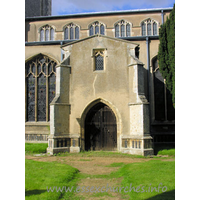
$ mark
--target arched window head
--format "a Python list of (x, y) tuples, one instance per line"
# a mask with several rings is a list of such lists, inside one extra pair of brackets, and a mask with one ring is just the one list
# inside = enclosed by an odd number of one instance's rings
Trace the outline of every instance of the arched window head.
[(158, 22), (154, 20), (149, 18), (150, 19), (144, 20), (141, 24), (141, 30), (142, 36), (147, 36), (147, 35), (149, 36), (154, 35), (158, 35), (158, 30), (157, 32), (158, 28)]
[(95, 34), (98, 34), (105, 35), (105, 25), (102, 23), (97, 21), (93, 23), (89, 26), (89, 35), (91, 36)]
[(105, 67), (104, 66), (105, 50), (106, 49), (95, 49), (94, 51), (93, 49), (94, 61), (95, 64), (94, 69), (95, 71), (99, 71), (104, 70)]
[(44, 25), (46, 26), (41, 27), (39, 31), (40, 37), (40, 41), (51, 41), (49, 40), (53, 41), (54, 39), (54, 32), (55, 32), (54, 28), (48, 25)]
[(80, 27), (77, 25), (73, 23), (71, 23), (67, 25), (64, 27), (64, 40), (66, 40), (71, 39), (69, 40), (75, 39), (79, 39), (79, 33)]
[(124, 20), (120, 20), (122, 21), (118, 21), (115, 25), (115, 37), (130, 37), (131, 35), (131, 23)]
[(57, 64), (56, 62), (47, 56), (40, 54), (39, 55), (35, 57), (26, 63), (26, 77), (25, 75), (26, 81), (26, 121), (49, 121), (50, 119), (50, 104), (53, 99), (55, 95), (56, 69), (55, 68)]

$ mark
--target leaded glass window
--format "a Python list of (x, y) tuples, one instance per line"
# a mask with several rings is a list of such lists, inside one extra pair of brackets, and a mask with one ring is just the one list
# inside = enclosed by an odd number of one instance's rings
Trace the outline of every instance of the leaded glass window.
[(51, 28), (50, 35), (50, 39), (51, 41), (54, 40), (54, 30), (55, 29)]
[(70, 29), (70, 39), (74, 39), (74, 28), (72, 26)]
[(64, 39), (66, 40), (71, 39), (69, 40), (75, 39), (79, 39), (79, 26), (73, 23), (71, 23), (67, 25), (64, 27)]
[(75, 28), (75, 39), (79, 39), (79, 27), (77, 25)]
[(104, 70), (104, 51), (102, 50), (96, 50), (94, 51), (95, 63), (95, 70)]
[(57, 64), (56, 62), (48, 57), (41, 54), (26, 63), (26, 120), (29, 121), (48, 121), (49, 119), (50, 113), (50, 107), (49, 105), (55, 96), (55, 88), (56, 74), (55, 67)]
[(91, 36), (95, 34), (100, 34), (105, 35), (105, 25), (97, 21), (95, 22), (89, 26), (89, 35)]
[(27, 79), (27, 120), (30, 121), (35, 121), (35, 77), (31, 74), (33, 73), (29, 73)]
[(48, 25), (46, 25), (41, 28), (40, 29), (40, 41), (45, 41), (54, 40), (54, 28)]
[(66, 27), (64, 31), (64, 39), (67, 40), (68, 38), (68, 27)]
[(154, 22), (153, 25), (153, 35), (157, 35), (157, 23)]
[(126, 27), (126, 36), (129, 37), (130, 37), (130, 24), (127, 24)]
[(125, 37), (125, 25), (123, 23), (121, 26), (121, 37)]
[(146, 36), (146, 24), (144, 23), (142, 23), (142, 36)]
[(149, 18), (149, 19), (146, 20), (141, 23), (141, 28), (142, 36), (158, 35), (157, 28), (158, 24), (159, 23), (154, 20)]
[(124, 20), (122, 20), (118, 22), (115, 24), (115, 37), (130, 37), (131, 35), (131, 24), (128, 22)]
[(46, 41), (49, 41), (49, 29), (46, 29), (45, 34)]
[(105, 25), (101, 24), (100, 29), (100, 33), (101, 35), (105, 35), (104, 30), (105, 32), (104, 27), (104, 26)]
[(99, 34), (99, 26), (95, 26), (95, 34)]
[(119, 37), (119, 26), (118, 23), (115, 27), (115, 37)]
[(40, 31), (40, 41), (44, 41), (44, 30), (42, 28)]
[(147, 35), (152, 35), (151, 30), (151, 23), (148, 23), (147, 26)]
[(44, 74), (40, 74), (40, 76), (38, 78), (37, 93), (38, 91), (37, 96), (37, 120), (40, 121), (46, 121), (46, 76), (45, 78)]
[(90, 36), (94, 35), (93, 34), (93, 26), (90, 26), (89, 31), (90, 29)]

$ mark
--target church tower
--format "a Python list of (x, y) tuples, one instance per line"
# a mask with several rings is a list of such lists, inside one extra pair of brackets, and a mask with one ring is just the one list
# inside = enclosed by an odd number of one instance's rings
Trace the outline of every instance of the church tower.
[(52, 0), (25, 0), (25, 17), (29, 17), (42, 16), (50, 16), (52, 12)]

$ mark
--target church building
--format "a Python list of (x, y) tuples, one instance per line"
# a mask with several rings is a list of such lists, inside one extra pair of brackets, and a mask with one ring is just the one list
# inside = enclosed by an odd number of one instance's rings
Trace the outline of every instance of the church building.
[(76, 153), (84, 150), (89, 151), (114, 151), (139, 155), (151, 155), (155, 153), (155, 149), (167, 145), (174, 145), (175, 135), (175, 112), (172, 104), (171, 95), (160, 72), (157, 57), (159, 45), (159, 27), (164, 23), (173, 8), (163, 9), (150, 9), (123, 11), (102, 12), (53, 16), (33, 16), (25, 18), (25, 142), (48, 142), (47, 153), (54, 154), (60, 152)]

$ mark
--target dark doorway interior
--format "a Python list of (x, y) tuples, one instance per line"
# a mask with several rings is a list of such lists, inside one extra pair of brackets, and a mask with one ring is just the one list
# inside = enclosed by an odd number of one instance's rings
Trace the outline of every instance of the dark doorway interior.
[(102, 103), (97, 104), (91, 108), (86, 117), (85, 122), (85, 150), (105, 150), (110, 151), (117, 150), (117, 131), (116, 118), (112, 110), (106, 105)]

